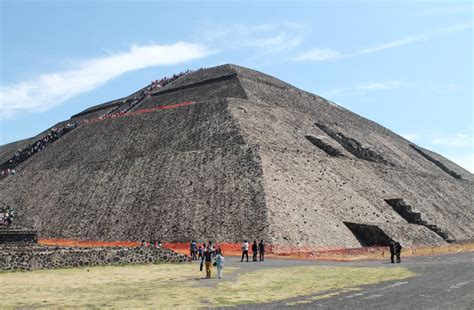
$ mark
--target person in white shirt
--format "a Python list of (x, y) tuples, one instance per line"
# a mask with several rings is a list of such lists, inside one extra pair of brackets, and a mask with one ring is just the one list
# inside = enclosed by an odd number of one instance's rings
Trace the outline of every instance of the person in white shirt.
[(242, 248), (242, 255), (241, 262), (243, 262), (244, 256), (246, 256), (246, 260), (247, 262), (249, 261), (248, 258), (248, 249), (249, 245), (247, 241), (248, 240), (245, 240), (243, 245)]
[(222, 273), (225, 261), (224, 256), (220, 248), (217, 250), (217, 254), (215, 260), (216, 265), (217, 269), (217, 275), (219, 279), (222, 279)]

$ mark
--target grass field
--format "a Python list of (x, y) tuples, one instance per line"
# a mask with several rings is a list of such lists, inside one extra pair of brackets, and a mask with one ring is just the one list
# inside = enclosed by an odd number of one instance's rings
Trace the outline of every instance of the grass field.
[(355, 290), (362, 285), (413, 277), (414, 273), (403, 268), (365, 267), (334, 267), (310, 266), (275, 268), (267, 268), (255, 271), (247, 271), (239, 267), (230, 267), (225, 269), (225, 280), (202, 280), (203, 273), (198, 271), (196, 265), (186, 264), (176, 265), (170, 264), (139, 265), (100, 267), (77, 269), (45, 270), (26, 272), (0, 272), (0, 282), (5, 291), (2, 295), (2, 307), (13, 308), (20, 307), (37, 308), (132, 308), (189, 309), (206, 307), (229, 306), (250, 303), (264, 303), (298, 297), (303, 297), (307, 300), (314, 300), (331, 297), (340, 293)]

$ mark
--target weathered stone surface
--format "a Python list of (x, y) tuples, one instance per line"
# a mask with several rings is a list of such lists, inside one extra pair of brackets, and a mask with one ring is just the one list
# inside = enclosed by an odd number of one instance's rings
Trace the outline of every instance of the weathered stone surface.
[[(278, 243), (304, 244), (325, 247), (357, 247), (361, 244), (343, 222), (376, 225), (388, 236), (405, 244), (438, 244), (446, 241), (426, 227), (410, 224), (386, 203), (384, 199), (401, 198), (415, 209), (423, 219), (447, 232), (450, 239), (465, 240), (474, 238), (474, 218), (472, 200), (472, 174), (437, 154), (423, 150), (461, 178), (454, 177), (411, 147), (410, 142), (387, 129), (320, 97), (303, 91), (267, 75), (237, 66), (227, 65), (195, 72), (175, 81), (146, 100), (136, 109), (189, 101), (195, 104), (179, 108), (117, 118), (79, 127), (20, 165), (18, 175), (0, 180), (1, 204), (15, 207), (19, 211), (17, 221), (38, 229), (41, 236), (91, 239), (135, 241), (154, 239), (173, 241), (196, 239), (236, 242), (245, 239), (264, 239)], [(323, 148), (337, 150), (342, 156), (332, 156), (309, 141), (306, 136), (314, 136), (324, 142)], [(315, 124), (321, 124), (348, 139), (346, 146)], [(86, 118), (94, 114), (83, 113), (80, 117)]]

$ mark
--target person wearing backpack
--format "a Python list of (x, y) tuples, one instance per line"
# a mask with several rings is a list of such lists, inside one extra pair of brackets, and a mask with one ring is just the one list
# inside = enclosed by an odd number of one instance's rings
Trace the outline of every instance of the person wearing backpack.
[(224, 256), (220, 248), (217, 251), (216, 259), (215, 260), (215, 264), (217, 268), (217, 273), (218, 279), (222, 279), (222, 273), (225, 261)]

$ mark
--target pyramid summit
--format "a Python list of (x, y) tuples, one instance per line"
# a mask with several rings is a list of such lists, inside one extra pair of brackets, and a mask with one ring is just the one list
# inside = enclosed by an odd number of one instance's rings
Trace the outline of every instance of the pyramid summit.
[[(179, 242), (194, 239), (239, 242), (244, 239), (264, 239), (277, 244), (308, 245), (319, 247), (355, 247), (384, 244), (396, 239), (404, 245), (440, 245), (448, 242), (474, 239), (474, 216), (472, 198), (472, 174), (440, 155), (415, 145), (380, 125), (316, 95), (306, 92), (268, 75), (235, 65), (223, 65), (186, 73), (156, 87), (149, 86), (127, 97), (94, 106), (55, 126), (66, 129), (41, 150), (15, 163), (16, 174), (0, 179), (1, 207), (13, 207), (17, 212), (16, 223), (35, 228), (41, 237), (115, 241), (161, 240)], [(6, 169), (18, 149), (27, 149), (53, 129), (49, 129), (35, 137), (0, 146), (0, 161)]]

